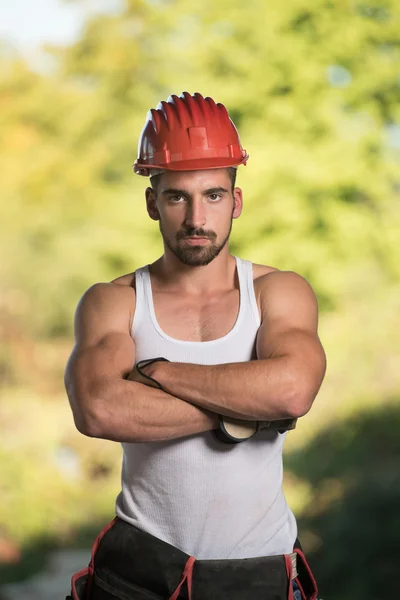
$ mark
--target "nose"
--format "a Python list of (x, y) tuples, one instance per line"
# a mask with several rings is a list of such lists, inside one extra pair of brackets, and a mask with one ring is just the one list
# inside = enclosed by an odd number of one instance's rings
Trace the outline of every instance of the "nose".
[(185, 219), (185, 226), (188, 228), (199, 228), (204, 226), (206, 222), (206, 214), (204, 205), (201, 199), (198, 201), (192, 201), (187, 204), (187, 209)]

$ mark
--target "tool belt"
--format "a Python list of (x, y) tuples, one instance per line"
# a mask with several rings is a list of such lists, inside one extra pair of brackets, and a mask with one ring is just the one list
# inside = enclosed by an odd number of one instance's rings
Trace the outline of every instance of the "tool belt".
[(94, 542), (89, 565), (72, 576), (72, 592), (65, 600), (178, 600), (185, 598), (192, 600), (293, 600), (292, 580), (296, 581), (304, 600), (317, 600), (317, 585), (297, 540), (292, 554), (231, 560), (198, 560), (169, 544), (115, 517), (100, 533)]

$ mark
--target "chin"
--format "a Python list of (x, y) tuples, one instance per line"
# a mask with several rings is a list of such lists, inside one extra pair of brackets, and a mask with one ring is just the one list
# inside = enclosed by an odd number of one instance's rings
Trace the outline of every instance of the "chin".
[(180, 253), (176, 254), (177, 258), (184, 264), (190, 266), (205, 266), (214, 260), (215, 254), (210, 252), (204, 253), (205, 252), (193, 253), (188, 253)]
[(212, 262), (216, 258), (221, 250), (221, 248), (215, 246), (206, 248), (201, 246), (196, 247), (188, 248), (184, 249), (180, 247), (174, 249), (173, 251), (176, 257), (184, 264), (190, 266), (205, 266)]

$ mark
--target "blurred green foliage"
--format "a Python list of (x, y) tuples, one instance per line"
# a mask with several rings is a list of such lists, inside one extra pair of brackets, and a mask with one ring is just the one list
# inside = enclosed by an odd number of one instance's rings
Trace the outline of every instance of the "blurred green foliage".
[[(0, 559), (15, 556), (14, 548), (32, 552), (32, 545), (48, 538), (54, 544), (73, 544), (82, 523), (108, 521), (119, 486), (120, 450), (117, 444), (84, 438), (76, 432), (63, 390), (62, 373), (72, 345), (73, 312), (81, 295), (93, 282), (106, 281), (155, 260), (163, 251), (158, 226), (147, 217), (144, 199), (145, 179), (133, 175), (131, 168), (147, 110), (172, 93), (197, 91), (225, 104), (239, 129), (243, 145), (251, 155), (247, 166), (239, 169), (238, 184), (244, 189), (244, 211), (231, 232), (230, 251), (255, 262), (299, 272), (308, 279), (319, 297), (320, 335), (328, 357), (328, 372), (315, 406), (286, 442), (293, 472), (285, 482), (289, 503), (295, 507), (304, 536), (325, 587), (323, 597), (340, 600), (364, 598), (374, 577), (371, 568), (348, 570), (344, 564), (359, 547), (361, 532), (373, 529), (372, 542), (384, 556), (395, 553), (391, 528), (381, 525), (382, 512), (393, 517), (399, 488), (364, 480), (356, 495), (344, 496), (333, 514), (329, 505), (322, 506), (318, 522), (306, 517), (320, 481), (334, 477), (339, 490), (369, 466), (371, 455), (385, 463), (392, 447), (382, 456), (379, 451), (387, 398), (397, 397), (400, 389), (399, 356), (400, 263), (398, 256), (400, 225), (400, 6), (396, 0), (314, 0), (288, 0), (284, 3), (225, 0), (126, 0), (120, 12), (91, 18), (77, 43), (67, 47), (48, 47), (49, 71), (38, 74), (3, 45), (0, 49), (0, 168), (2, 175), (0, 214), (0, 325), (1, 329), (0, 374), (4, 386), (0, 396), (0, 417), (3, 431), (0, 441)], [(319, 445), (319, 430), (334, 426), (329, 449), (339, 462), (331, 475)], [(344, 441), (358, 432), (356, 414), (368, 424), (362, 436), (363, 451), (355, 462), (356, 446)], [(395, 581), (391, 576), (392, 593), (380, 596), (375, 585), (374, 598), (394, 597)], [(368, 511), (358, 508), (368, 497)]]
[(307, 483), (312, 491), (308, 504), (299, 521), (300, 531), (306, 532), (304, 541), (309, 547), (308, 557), (313, 567), (322, 597), (346, 600), (370, 597), (379, 600), (394, 598), (396, 593), (394, 583), (398, 576), (398, 536), (400, 528), (400, 517), (398, 509), (400, 502), (399, 440), (400, 422), (400, 406), (398, 397), (388, 398), (383, 410), (379, 407), (358, 412), (345, 421), (339, 419), (321, 431), (304, 450), (287, 456), (286, 467), (295, 477)]

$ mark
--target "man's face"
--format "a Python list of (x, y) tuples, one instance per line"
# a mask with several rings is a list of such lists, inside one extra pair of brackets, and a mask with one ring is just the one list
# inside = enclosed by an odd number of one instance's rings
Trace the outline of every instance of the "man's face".
[[(161, 175), (156, 194), (150, 187), (146, 191), (147, 206), (150, 217), (158, 221), (164, 244), (183, 264), (193, 266), (206, 266), (218, 255), (228, 242), (232, 226), (232, 219), (240, 216), (242, 208), (242, 193), (240, 188), (235, 188), (232, 194), (232, 185), (227, 169), (212, 169), (200, 171), (165, 172)], [(186, 239), (191, 236), (206, 237), (206, 240), (193, 241)]]

